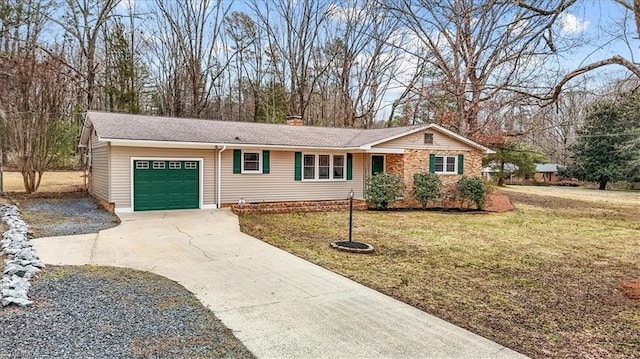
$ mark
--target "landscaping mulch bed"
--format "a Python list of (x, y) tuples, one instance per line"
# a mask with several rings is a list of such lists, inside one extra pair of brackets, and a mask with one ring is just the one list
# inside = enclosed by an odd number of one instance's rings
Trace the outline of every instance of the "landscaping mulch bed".
[(21, 308), (13, 306), (0, 310), (0, 357), (21, 358), (198, 358), (204, 357), (249, 358), (254, 357), (235, 336), (206, 308), (189, 292), (178, 284), (168, 279), (151, 273), (119, 268), (86, 266), (48, 266), (33, 280), (30, 295), (34, 302), (31, 307)]

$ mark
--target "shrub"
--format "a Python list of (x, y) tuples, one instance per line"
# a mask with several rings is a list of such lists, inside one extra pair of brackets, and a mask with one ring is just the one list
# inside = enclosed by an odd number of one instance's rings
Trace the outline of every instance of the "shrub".
[(475, 177), (468, 177), (464, 176), (458, 181), (457, 185), (458, 191), (461, 197), (474, 203), (478, 209), (484, 208), (485, 202), (485, 187), (483, 182), (481, 178)]
[(370, 207), (381, 209), (385, 209), (388, 205), (396, 200), (396, 198), (402, 195), (404, 187), (401, 177), (393, 174), (385, 173), (381, 173), (369, 177), (366, 182), (366, 194)]
[(438, 199), (441, 195), (442, 183), (438, 175), (432, 173), (424, 172), (414, 174), (413, 179), (414, 179), (413, 190), (413, 196), (417, 201), (421, 203), (422, 207), (426, 208), (428, 202)]

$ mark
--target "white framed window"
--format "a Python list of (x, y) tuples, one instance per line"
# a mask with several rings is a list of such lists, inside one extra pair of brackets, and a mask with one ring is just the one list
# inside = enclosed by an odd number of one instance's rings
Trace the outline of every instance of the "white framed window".
[(147, 161), (137, 161), (136, 164), (136, 169), (148, 169), (149, 167), (149, 162)]
[(185, 169), (197, 169), (197, 162), (193, 162), (189, 161), (191, 162), (185, 162)]
[(333, 155), (333, 179), (343, 179), (346, 177), (344, 176), (345, 170), (345, 156), (343, 155)]
[(153, 161), (153, 169), (165, 169), (165, 162), (163, 161)]
[(457, 167), (458, 165), (457, 160), (457, 156), (453, 156), (435, 155), (435, 173), (442, 174), (457, 174)]
[(181, 162), (177, 161), (170, 161), (169, 164), (169, 169), (181, 169)]
[(311, 180), (316, 179), (316, 172), (315, 167), (316, 159), (316, 155), (309, 154), (305, 154), (303, 157), (303, 179), (307, 180)]
[(242, 151), (242, 173), (262, 173), (262, 156), (261, 152), (257, 151)]
[(322, 181), (337, 180), (345, 180), (346, 155), (342, 154), (337, 155), (325, 154), (303, 154), (303, 180), (318, 180)]

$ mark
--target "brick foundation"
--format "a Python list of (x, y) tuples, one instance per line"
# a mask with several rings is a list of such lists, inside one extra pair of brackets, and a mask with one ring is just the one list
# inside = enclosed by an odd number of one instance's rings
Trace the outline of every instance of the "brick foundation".
[(98, 204), (100, 206), (106, 210), (112, 213), (116, 212), (115, 211), (115, 204), (102, 199), (100, 199), (96, 197), (94, 197), (94, 198)]
[[(330, 200), (328, 201), (306, 201), (284, 202), (268, 202), (253, 204), (246, 204), (241, 208), (236, 204), (223, 204), (223, 207), (230, 207), (233, 212), (238, 215), (247, 214), (283, 213), (304, 212), (344, 211), (349, 209), (349, 200)], [(366, 210), (367, 206), (366, 202), (362, 200), (353, 200), (353, 206), (354, 210)]]

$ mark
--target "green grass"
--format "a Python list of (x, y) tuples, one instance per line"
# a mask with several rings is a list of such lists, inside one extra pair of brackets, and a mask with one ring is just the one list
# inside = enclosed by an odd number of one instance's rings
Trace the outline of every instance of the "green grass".
[(509, 213), (477, 214), (422, 212), (356, 212), (354, 216), (354, 240), (365, 241), (377, 249), (372, 255), (358, 255), (331, 250), (328, 245), (329, 241), (347, 238), (348, 212), (242, 216), (240, 222), (244, 231), (297, 255), (509, 347), (534, 357), (640, 357), (640, 303), (626, 298), (617, 288), (620, 281), (640, 277), (640, 206), (578, 200), (514, 192), (510, 194), (517, 209)]

